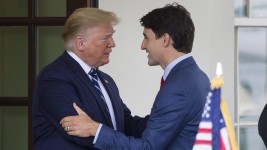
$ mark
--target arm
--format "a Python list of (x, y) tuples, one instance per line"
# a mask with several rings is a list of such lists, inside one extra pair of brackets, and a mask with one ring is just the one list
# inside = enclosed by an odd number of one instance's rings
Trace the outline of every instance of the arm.
[(136, 138), (141, 138), (142, 134), (147, 126), (147, 122), (149, 118), (149, 115), (148, 115), (143, 118), (144, 117), (134, 116), (134, 118), (131, 114), (131, 111), (129, 110), (125, 104), (124, 105), (124, 120), (125, 134), (128, 136), (134, 136)]
[(37, 101), (38, 110), (45, 120), (42, 124), (40, 121), (38, 126), (42, 126), (38, 132), (43, 132), (39, 134), (47, 134), (47, 137), (49, 133), (56, 131), (57, 136), (61, 136), (66, 139), (74, 142), (77, 144), (89, 147), (94, 146), (92, 145), (93, 137), (84, 139), (70, 136), (64, 131), (59, 123), (60, 119), (66, 116), (70, 116), (77, 115), (76, 111), (72, 109), (72, 103), (75, 102), (81, 106), (82, 106), (79, 95), (75, 92), (79, 90), (78, 89), (70, 78), (73, 76), (69, 75), (64, 75), (57, 71), (50, 71), (43, 74), (41, 74), (37, 81), (38, 93), (35, 93), (34, 101)]
[[(176, 138), (183, 128), (186, 115), (186, 100), (185, 96), (181, 93), (174, 94), (172, 90), (168, 90), (159, 93), (156, 99), (156, 101), (152, 109), (151, 115), (149, 119), (147, 127), (144, 132), (142, 138), (137, 139), (133, 137), (128, 137), (122, 133), (115, 131), (107, 126), (103, 125), (99, 133), (98, 138), (95, 144), (95, 148), (104, 149), (105, 144), (115, 149), (139, 149), (137, 150), (146, 149), (166, 149), (171, 142)], [(86, 119), (89, 120), (85, 124), (92, 126), (89, 130), (83, 129), (76, 124), (71, 124), (75, 126), (75, 130), (82, 130), (80, 131), (68, 132), (68, 134), (76, 136), (84, 136), (80, 133), (86, 132), (86, 136), (94, 136), (97, 129), (93, 128), (97, 123), (90, 119)], [(64, 122), (71, 121), (66, 119), (72, 119), (67, 117), (62, 120), (63, 121), (60, 123)], [(67, 125), (62, 123), (63, 127), (67, 127)], [(176, 100), (179, 99), (179, 101)]]
[[(147, 126), (141, 138), (135, 138), (127, 136), (119, 132), (113, 130), (104, 125), (99, 132), (98, 138), (95, 144), (95, 147), (100, 149), (105, 148), (102, 146), (107, 145), (113, 149), (121, 149), (144, 150), (168, 149), (169, 145), (171, 145), (175, 138), (178, 138), (184, 127), (187, 115), (186, 98), (183, 94), (177, 94), (174, 98), (172, 94), (172, 96), (168, 96), (171, 92), (166, 93), (162, 91), (158, 95), (155, 101), (148, 121)], [(176, 100), (179, 99), (179, 101)]]

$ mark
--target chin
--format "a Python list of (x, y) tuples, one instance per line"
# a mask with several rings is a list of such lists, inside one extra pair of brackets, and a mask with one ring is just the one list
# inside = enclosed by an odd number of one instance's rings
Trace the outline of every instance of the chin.
[(154, 66), (154, 63), (153, 62), (148, 60), (148, 65), (150, 66)]
[(104, 62), (103, 63), (101, 66), (105, 65), (109, 63), (109, 60)]
[(152, 62), (148, 62), (148, 65), (151, 66), (157, 66), (159, 64)]

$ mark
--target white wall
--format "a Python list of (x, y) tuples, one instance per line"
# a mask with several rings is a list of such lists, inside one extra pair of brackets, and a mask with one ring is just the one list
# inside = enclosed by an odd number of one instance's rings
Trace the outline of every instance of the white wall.
[[(127, 106), (131, 109), (133, 114), (143, 116), (149, 113), (156, 95), (159, 89), (160, 78), (162, 75), (163, 71), (159, 66), (151, 67), (147, 65), (147, 56), (146, 52), (142, 51), (140, 47), (143, 37), (143, 27), (140, 26), (139, 19), (154, 8), (163, 7), (165, 4), (175, 2), (168, 0), (99, 0), (99, 8), (115, 12), (121, 19), (120, 25), (115, 26), (116, 33), (114, 35), (116, 46), (113, 50), (110, 58), (111, 62), (100, 69), (110, 74), (114, 79), (119, 87), (121, 96)], [(233, 119), (234, 103), (234, 19), (233, 0), (181, 0), (177, 2), (183, 5), (190, 12), (196, 28), (195, 40), (192, 54), (201, 68), (204, 70), (211, 79), (215, 76), (216, 66), (217, 62), (222, 62), (223, 67), (225, 84), (222, 92), (225, 99), (231, 112), (232, 119)]]

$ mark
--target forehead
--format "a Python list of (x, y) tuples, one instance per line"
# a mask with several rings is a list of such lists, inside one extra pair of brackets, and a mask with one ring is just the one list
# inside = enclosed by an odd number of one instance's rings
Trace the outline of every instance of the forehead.
[(150, 37), (155, 36), (155, 33), (151, 30), (153, 29), (145, 28), (144, 28), (143, 32), (144, 36), (146, 36)]
[(87, 33), (92, 34), (108, 35), (113, 34), (115, 32), (112, 25), (107, 25), (102, 24), (95, 26), (87, 29)]

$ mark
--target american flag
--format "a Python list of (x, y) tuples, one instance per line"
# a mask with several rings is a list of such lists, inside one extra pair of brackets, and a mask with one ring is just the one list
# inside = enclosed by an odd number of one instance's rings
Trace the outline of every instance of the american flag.
[(208, 94), (207, 99), (202, 116), (201, 123), (200, 121), (198, 132), (196, 136), (196, 139), (193, 148), (193, 150), (232, 150), (229, 138), (229, 134), (228, 134), (225, 122), (220, 108), (221, 90), (220, 88), (213, 88)]

